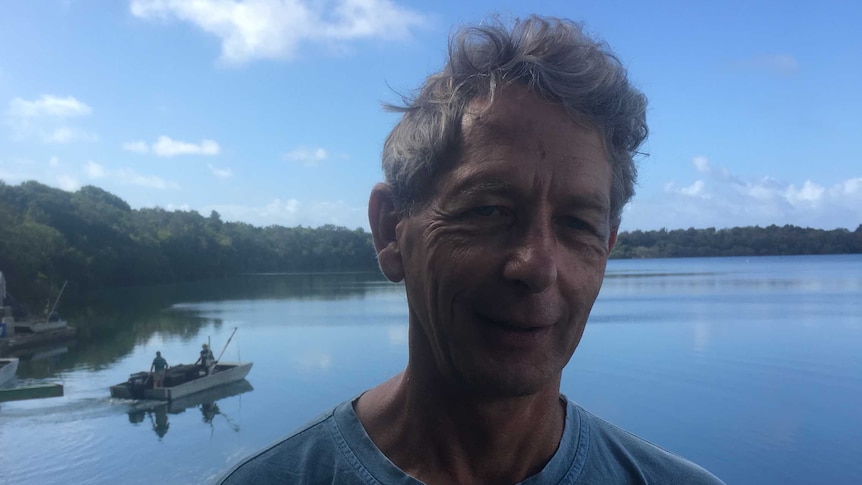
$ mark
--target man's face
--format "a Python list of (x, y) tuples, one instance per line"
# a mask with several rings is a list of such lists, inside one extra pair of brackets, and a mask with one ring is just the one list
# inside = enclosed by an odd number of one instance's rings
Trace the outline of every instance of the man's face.
[(617, 233), (610, 223), (610, 192), (612, 172), (598, 132), (574, 123), (561, 106), (543, 100), (517, 86), (503, 89), (488, 110), (481, 110), (487, 101), (476, 99), (462, 122), (463, 144), (458, 160), (437, 179), (430, 200), (397, 224), (396, 231), (410, 311), (411, 340), (411, 352), (422, 352), (446, 381), (488, 395), (527, 395), (559, 385), (560, 374), (580, 341), (590, 310), (600, 290), (607, 259)]

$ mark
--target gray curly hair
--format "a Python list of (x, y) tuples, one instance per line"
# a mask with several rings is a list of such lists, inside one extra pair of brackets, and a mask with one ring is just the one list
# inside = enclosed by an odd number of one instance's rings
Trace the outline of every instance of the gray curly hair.
[(405, 97), (403, 106), (386, 105), (387, 109), (405, 113), (386, 139), (382, 155), (385, 179), (392, 191), (396, 206), (402, 216), (409, 215), (416, 205), (427, 200), (434, 179), (440, 172), (448, 157), (456, 156), (461, 142), (461, 121), (471, 100), (485, 96), (492, 104), (495, 91), (504, 86), (517, 83), (544, 99), (562, 104), (575, 121), (597, 128), (602, 136), (613, 170), (610, 207), (613, 226), (619, 225), (622, 208), (633, 197), (637, 171), (633, 158), (648, 134), (645, 115), (647, 103), (646, 97), (628, 82), (626, 70), (606, 44), (590, 39), (579, 24), (556, 18), (532, 16), (524, 20), (516, 20), (510, 29), (496, 19), (487, 24), (459, 29), (449, 40), (449, 60), (441, 71), (430, 76), (414, 97)]

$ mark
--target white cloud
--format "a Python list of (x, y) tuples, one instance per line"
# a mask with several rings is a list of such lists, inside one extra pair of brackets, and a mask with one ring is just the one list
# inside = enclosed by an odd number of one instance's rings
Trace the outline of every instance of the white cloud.
[(103, 166), (92, 161), (88, 161), (84, 166), (84, 171), (88, 177), (95, 179), (103, 178), (106, 176), (106, 172)]
[(727, 181), (742, 185), (744, 185), (744, 182), (732, 175), (728, 169), (724, 167), (713, 167), (710, 163), (708, 157), (697, 156), (692, 159), (692, 163), (698, 172), (710, 175), (713, 178), (723, 181)]
[(139, 174), (131, 168), (124, 168), (116, 171), (112, 174), (118, 182), (125, 184), (150, 188), (161, 190), (170, 189), (178, 189), (179, 185), (173, 182), (166, 181), (156, 176)]
[(130, 7), (132, 14), (138, 18), (165, 20), (174, 19), (190, 23), (221, 40), (221, 59), (230, 64), (239, 64), (258, 59), (289, 59), (295, 56), (302, 42), (331, 43), (365, 38), (398, 39), (408, 37), (411, 28), (425, 23), (421, 14), (387, 0), (326, 0), (322, 1), (304, 0), (198, 0), (193, 2), (184, 0), (133, 0)]
[(150, 146), (144, 141), (138, 140), (126, 142), (121, 146), (124, 150), (137, 153), (147, 153), (151, 151), (157, 155), (163, 157), (169, 157), (181, 155), (218, 155), (220, 152), (220, 146), (216, 141), (205, 139), (198, 143), (185, 142), (171, 139), (170, 137), (162, 135)]
[(143, 141), (130, 141), (132, 142), (127, 142), (122, 145), (122, 148), (127, 151), (138, 153), (147, 153), (149, 150), (149, 146)]
[(81, 186), (80, 182), (76, 178), (72, 176), (67, 174), (57, 176), (57, 184), (60, 189), (67, 191), (74, 191), (78, 190)]
[(294, 150), (283, 155), (283, 158), (288, 161), (293, 161), (300, 162), (307, 166), (317, 166), (321, 162), (327, 160), (329, 156), (328, 152), (322, 148), (317, 148), (311, 149), (302, 147)]
[(95, 134), (65, 126), (61, 126), (53, 130), (52, 132), (42, 135), (42, 139), (45, 143), (54, 144), (58, 144), (67, 143), (75, 141), (95, 141), (99, 138)]
[(695, 167), (699, 172), (704, 173), (710, 173), (711, 169), (710, 167), (709, 160), (705, 157), (699, 156), (693, 158), (692, 162)]
[(785, 191), (785, 197), (792, 205), (809, 204), (816, 204), (821, 201), (825, 193), (825, 188), (809, 180), (806, 180), (801, 188), (797, 189), (794, 185), (790, 185)]
[(89, 116), (93, 111), (91, 107), (71, 96), (65, 97), (59, 97), (51, 95), (43, 95), (39, 98), (34, 100), (27, 100), (20, 98), (15, 98), (11, 100), (4, 116), (5, 123), (11, 130), (14, 137), (19, 139), (36, 138), (45, 143), (53, 144), (66, 143), (77, 141), (95, 141), (99, 138), (95, 134), (69, 124), (72, 118), (80, 118)]
[(767, 176), (757, 179), (747, 179), (731, 173), (727, 168), (714, 166), (704, 157), (696, 157), (691, 165), (696, 176), (707, 174), (708, 178), (700, 178), (681, 188), (673, 181), (665, 182), (662, 194), (651, 198), (637, 197), (626, 209), (623, 219), (623, 228), (656, 229), (663, 227), (669, 228), (706, 227), (762, 226), (787, 224), (828, 229), (843, 227), (854, 229), (862, 218), (862, 177), (853, 177), (831, 185), (823, 184), (810, 179), (797, 183), (786, 183)]
[(14, 170), (6, 171), (0, 170), (0, 178), (6, 182), (32, 180), (39, 180), (64, 190), (71, 191), (79, 189), (83, 184), (80, 179), (95, 181), (101, 186), (107, 186), (112, 184), (131, 185), (163, 190), (180, 188), (179, 184), (164, 180), (156, 176), (142, 175), (129, 168), (111, 169), (91, 160), (81, 165), (76, 165), (76, 169), (70, 171), (64, 169), (65, 164), (60, 165), (60, 160), (56, 157), (51, 157), (47, 163), (35, 163), (31, 160), (21, 159), (11, 159), (7, 165)]
[(191, 207), (187, 204), (174, 204), (170, 203), (172, 204), (166, 204), (168, 205), (164, 208), (168, 211), (186, 211), (186, 212), (191, 210)]
[(17, 118), (39, 118), (43, 117), (64, 118), (87, 116), (92, 113), (92, 108), (82, 102), (71, 96), (63, 98), (51, 95), (42, 95), (38, 100), (28, 101), (21, 98), (14, 98), (10, 103), (8, 111), (9, 116)]
[(164, 157), (172, 157), (172, 156), (193, 154), (198, 155), (215, 155), (219, 154), (220, 150), (218, 143), (212, 140), (205, 139), (198, 144), (173, 140), (166, 136), (160, 136), (151, 148), (156, 155)]
[(233, 177), (232, 171), (228, 168), (223, 169), (215, 167), (211, 164), (207, 164), (209, 169), (214, 176), (221, 179), (225, 179)]
[(278, 225), (288, 227), (303, 225), (317, 227), (326, 224), (331, 224), (351, 228), (362, 227), (367, 229), (367, 206), (353, 207), (341, 200), (304, 203), (294, 198), (283, 199), (277, 198), (265, 204), (259, 206), (243, 205), (214, 205), (201, 208), (201, 213), (208, 213), (213, 210), (219, 212), (225, 221), (241, 221), (258, 226)]
[(862, 198), (862, 177), (857, 178), (849, 179), (838, 185), (837, 189), (841, 194), (850, 198)]
[(72, 190), (79, 185), (76, 175), (65, 172), (59, 158), (52, 155), (47, 162), (42, 162), (24, 158), (12, 158), (0, 160), (0, 179), (8, 183), (35, 180), (66, 190)]
[(145, 175), (141, 175), (134, 170), (129, 168), (123, 168), (111, 170), (93, 161), (88, 161), (83, 167), (84, 174), (91, 179), (105, 179), (105, 181), (128, 185), (138, 186), (162, 190), (171, 189), (178, 189), (179, 185), (173, 182), (166, 181), (157, 176)]
[(696, 180), (691, 186), (683, 188), (678, 191), (681, 194), (693, 197), (706, 197), (706, 194), (704, 194), (704, 189), (705, 183), (701, 180)]

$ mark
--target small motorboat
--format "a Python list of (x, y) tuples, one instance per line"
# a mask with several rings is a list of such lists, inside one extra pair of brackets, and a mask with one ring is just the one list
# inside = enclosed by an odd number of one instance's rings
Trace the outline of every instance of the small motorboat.
[(123, 399), (140, 399), (170, 401), (219, 386), (244, 379), (252, 367), (253, 362), (217, 362), (208, 374), (206, 368), (198, 365), (181, 364), (167, 369), (162, 387), (154, 388), (152, 375), (148, 372), (139, 372), (132, 374), (127, 381), (110, 387), (111, 397)]

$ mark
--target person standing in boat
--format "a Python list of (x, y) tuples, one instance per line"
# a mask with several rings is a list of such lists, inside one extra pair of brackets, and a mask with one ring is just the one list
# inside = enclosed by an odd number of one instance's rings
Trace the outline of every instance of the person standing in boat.
[(211, 372), (211, 367), (215, 362), (214, 356), (207, 343), (203, 343), (202, 348), (199, 359), (194, 363), (200, 365), (206, 374), (208, 376)]
[(161, 355), (160, 351), (156, 351), (156, 356), (151, 364), (150, 373), (153, 377), (154, 383), (154, 388), (159, 388), (163, 387), (163, 383), (166, 371), (168, 364), (166, 360)]

